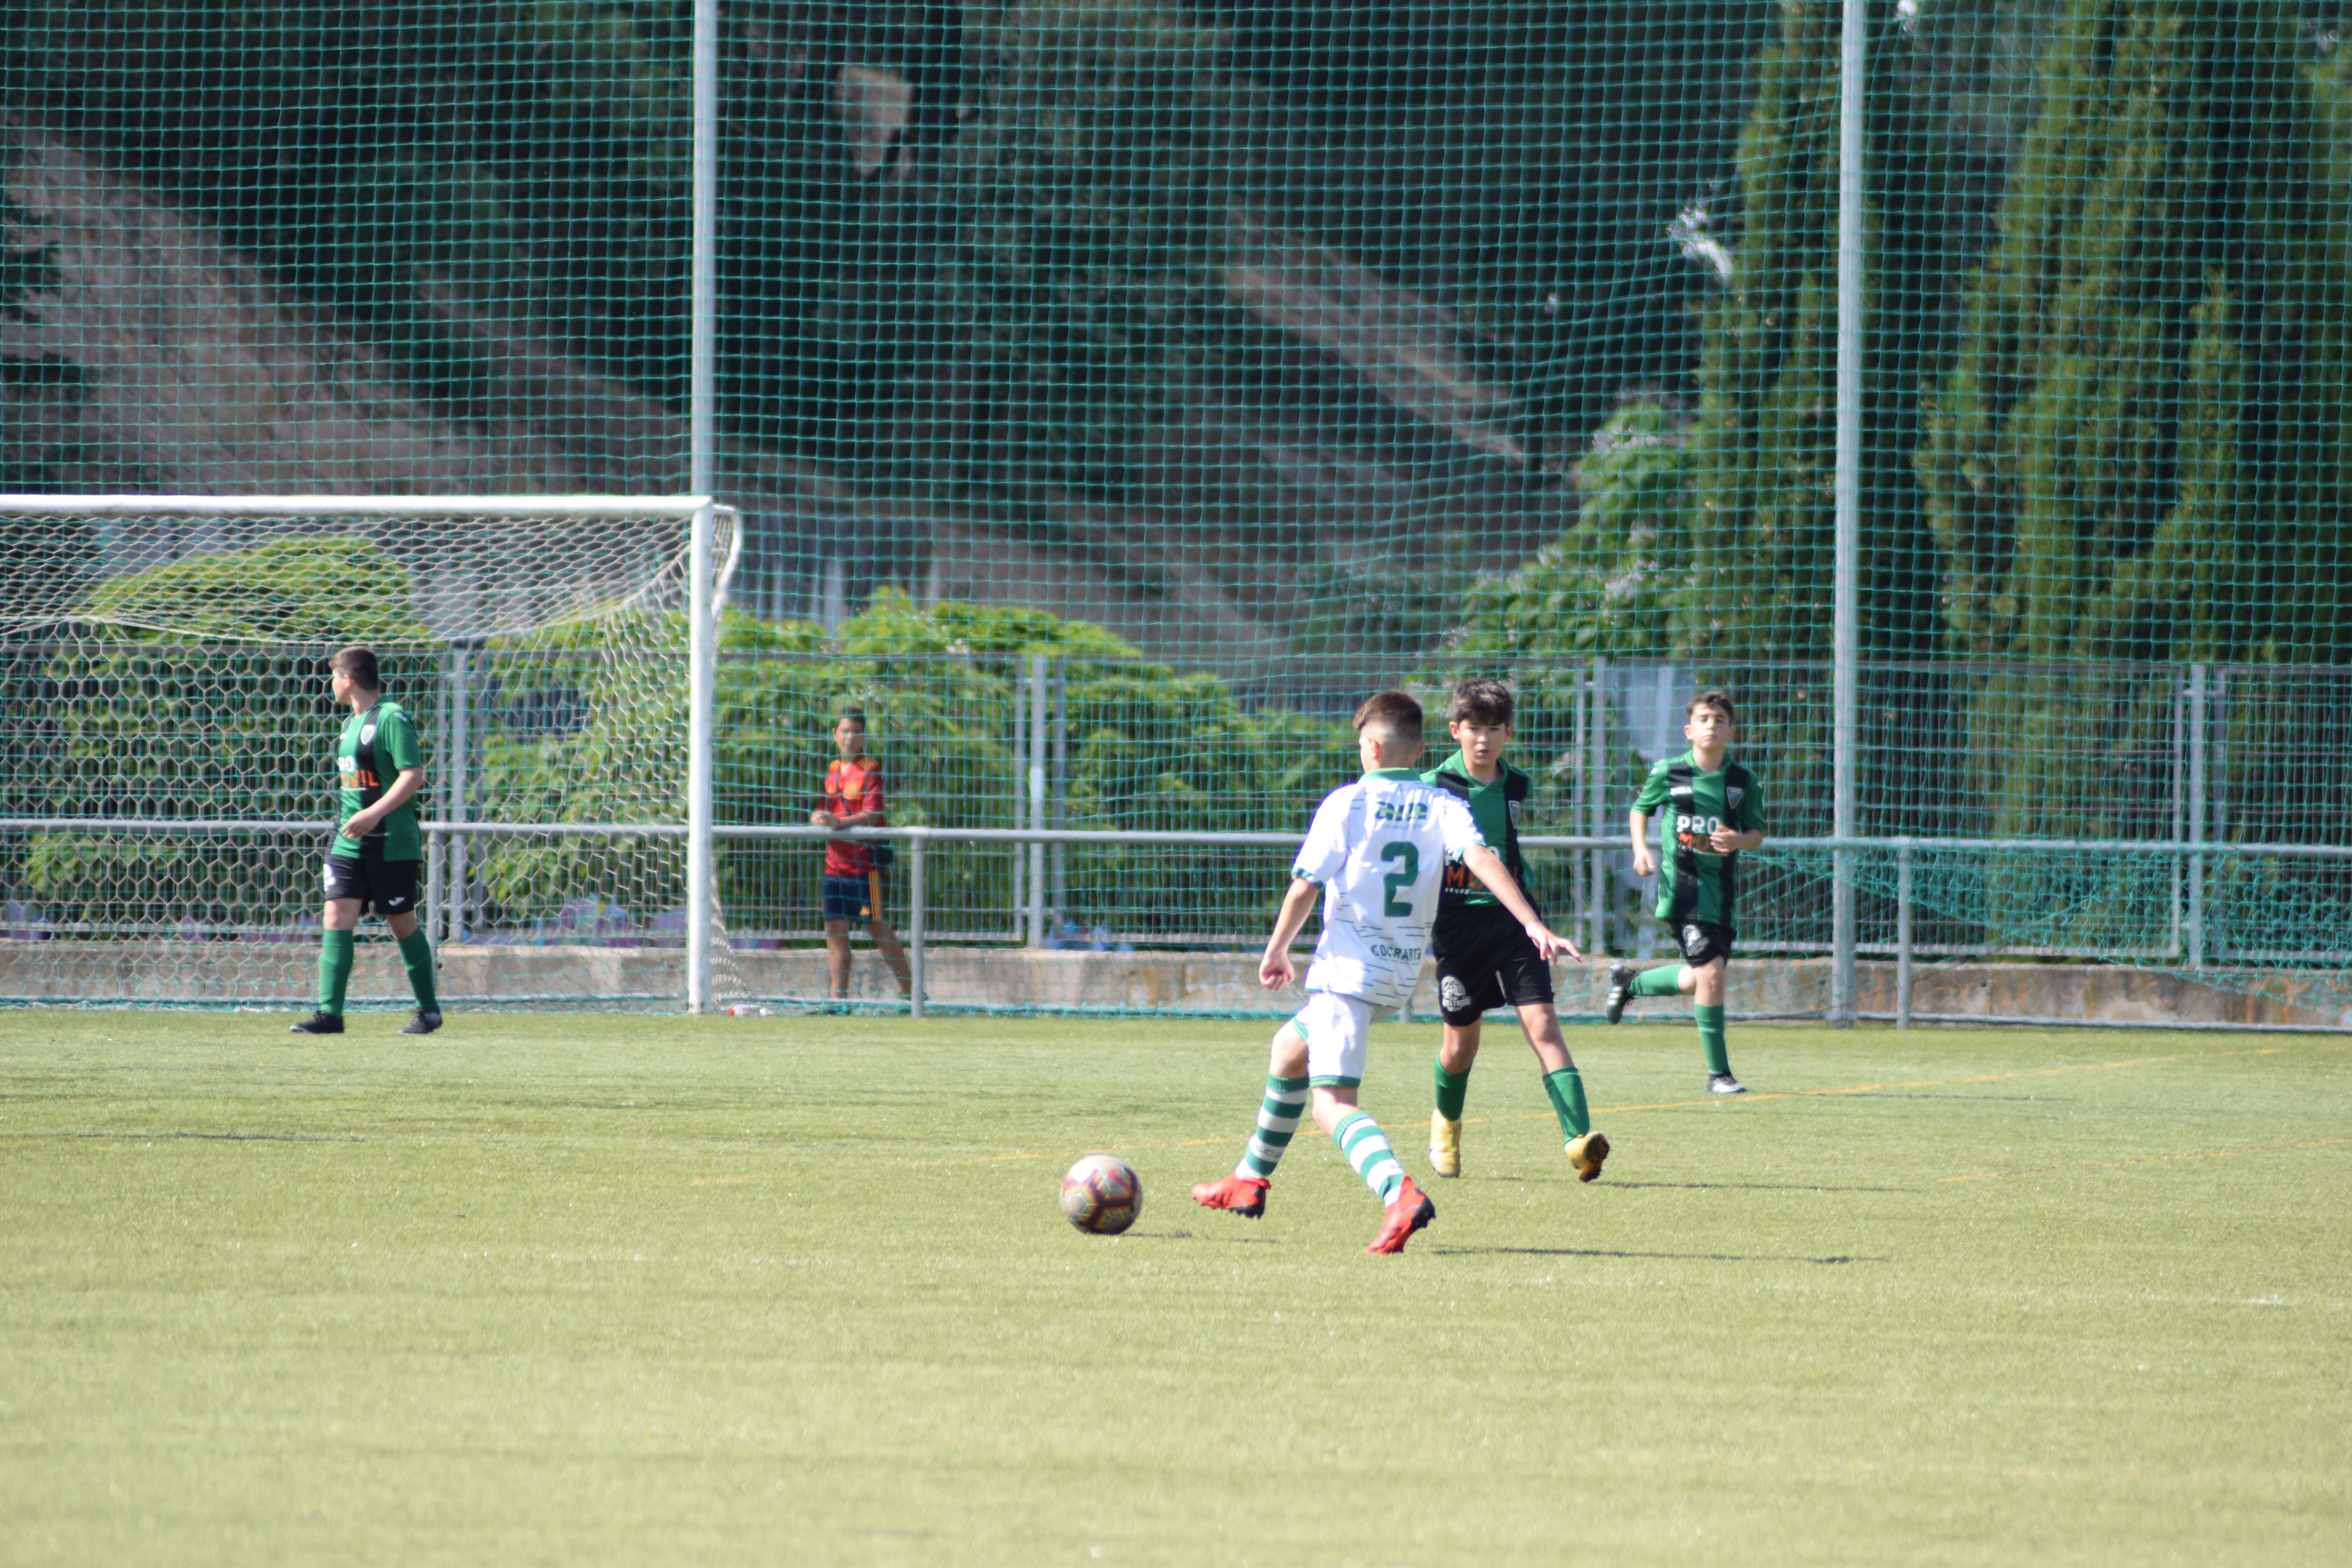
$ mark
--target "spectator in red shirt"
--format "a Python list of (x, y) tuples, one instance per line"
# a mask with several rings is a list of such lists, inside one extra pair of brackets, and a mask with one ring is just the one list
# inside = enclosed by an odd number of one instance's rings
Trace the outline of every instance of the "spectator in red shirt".
[[(881, 911), (880, 868), (873, 843), (845, 838), (828, 839), (822, 878), (822, 907), (832, 999), (839, 1001), (849, 997), (853, 963), (848, 929), (852, 920), (866, 921), (870, 935), (897, 979), (902, 997), (912, 995), (911, 972), (904, 947)], [(832, 731), (838, 756), (829, 766), (824, 781), (823, 804), (810, 817), (813, 826), (835, 829), (886, 825), (884, 787), (879, 762), (865, 751), (866, 716), (853, 708), (841, 714)]]

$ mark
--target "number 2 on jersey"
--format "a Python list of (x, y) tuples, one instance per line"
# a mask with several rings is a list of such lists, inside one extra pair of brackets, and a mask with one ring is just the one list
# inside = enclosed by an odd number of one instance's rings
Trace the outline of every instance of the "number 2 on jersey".
[(1400, 901), (1400, 890), (1409, 891), (1419, 879), (1419, 858), (1417, 847), (1410, 841), (1393, 841), (1381, 847), (1379, 858), (1384, 864), (1402, 860), (1401, 868), (1389, 873), (1382, 879), (1387, 894), (1382, 911), (1388, 917), (1409, 917), (1414, 912), (1410, 901)]

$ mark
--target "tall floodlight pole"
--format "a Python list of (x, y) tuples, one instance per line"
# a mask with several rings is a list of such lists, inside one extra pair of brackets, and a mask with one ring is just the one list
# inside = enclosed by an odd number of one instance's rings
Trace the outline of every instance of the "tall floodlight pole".
[(709, 1012), (714, 1005), (710, 945), (716, 904), (712, 827), (715, 664), (715, 510), (707, 502), (716, 492), (716, 210), (718, 192), (719, 0), (694, 0), (691, 55), (692, 98), (689, 418), (689, 490), (707, 503), (694, 513), (689, 554), (689, 703), (688, 733), (686, 1006), (690, 1013)]
[[(1841, 61), (1834, 485), (1832, 768), (1833, 835), (1848, 840), (1858, 834), (1856, 802), (1858, 701), (1860, 474), (1864, 271), (1866, 0), (1843, 0)], [(1853, 1019), (1855, 921), (1854, 851), (1843, 847), (1833, 849), (1832, 1022), (1849, 1026)]]

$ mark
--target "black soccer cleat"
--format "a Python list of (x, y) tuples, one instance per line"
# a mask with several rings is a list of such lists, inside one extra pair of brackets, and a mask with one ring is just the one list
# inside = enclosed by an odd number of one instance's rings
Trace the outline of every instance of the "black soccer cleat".
[(1607, 1024), (1614, 1025), (1620, 1022), (1632, 994), (1632, 988), (1639, 972), (1635, 966), (1622, 963), (1612, 965), (1609, 976), (1610, 985), (1604, 1008), (1604, 1017)]
[(1718, 1095), (1737, 1095), (1748, 1092), (1745, 1086), (1728, 1072), (1711, 1075), (1707, 1085), (1709, 1092)]
[(422, 1036), (434, 1032), (443, 1026), (443, 1015), (438, 1011), (427, 1011), (420, 1009), (414, 1013), (409, 1020), (404, 1024), (398, 1032), (404, 1035)]
[(310, 1035), (339, 1035), (344, 1032), (344, 1020), (340, 1015), (321, 1011), (316, 1011), (308, 1018), (290, 1025), (289, 1032)]

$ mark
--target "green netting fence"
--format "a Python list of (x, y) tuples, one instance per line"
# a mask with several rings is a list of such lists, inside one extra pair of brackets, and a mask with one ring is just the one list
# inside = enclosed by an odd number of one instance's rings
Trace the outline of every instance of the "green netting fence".
[[(667, 1004), (687, 920), (690, 666), (675, 534), (600, 515), (414, 551), (389, 574), (331, 500), (280, 532), (170, 511), (168, 496), (715, 497), (739, 513), (712, 702), (712, 816), (722, 829), (804, 823), (836, 710), (866, 707), (900, 823), (950, 828), (1291, 833), (1349, 765), (1345, 714), (1369, 690), (1499, 673), (1520, 693), (1519, 755), (1541, 780), (1528, 830), (1609, 838), (1693, 689), (1728, 686), (1780, 840), (1832, 835), (1841, 754), (1853, 758), (1853, 850), (1769, 846), (1750, 868), (1743, 944), (1757, 954), (1885, 953), (1904, 924), (1922, 962), (2106, 962), (2181, 975), (2334, 1016), (2347, 926), (2341, 827), (2345, 492), (2352, 457), (2352, 90), (2333, 0), (1869, 0), (1852, 81), (1843, 4), (1804, 0), (1596, 5), (1098, 3), (712, 6), (702, 72), (692, 4), (24, 4), (0, 26), (0, 492), (157, 497), (153, 516), (24, 509), (0, 519), (0, 869), (13, 996), (289, 999), (317, 850), (291, 826), (166, 830), (161, 823), (309, 821), (326, 805), (319, 656), (356, 637), (383, 644), (432, 753), (436, 930), (457, 946), (572, 952), (563, 982), (485, 967), (475, 994)], [(946, 950), (1230, 952), (1252, 940), (1281, 883), (1276, 846), (939, 844), (926, 850), (927, 933)], [(811, 844), (721, 837), (713, 868), (725, 993), (803, 995), (816, 912)], [(1591, 943), (1633, 953), (1657, 941), (1622, 852), (1539, 850), (1538, 891)], [(1860, 299), (1839, 296), (1841, 125), (1858, 111)], [(464, 556), (466, 591), (506, 612), (452, 611), (435, 552)], [(1838, 595), (1842, 416), (1853, 590)], [(2217, 848), (2051, 851), (2047, 840)]]

